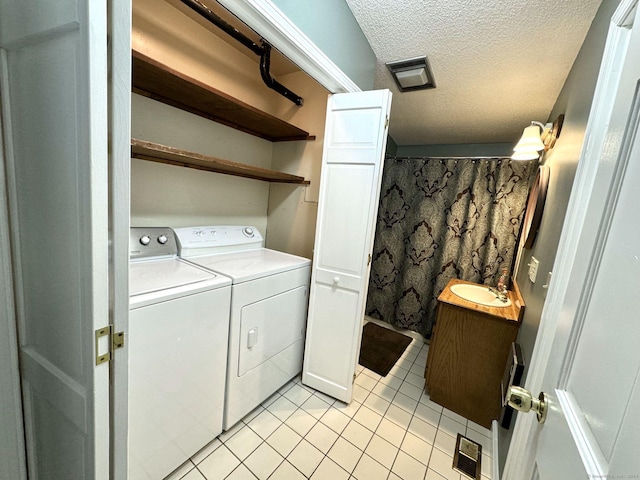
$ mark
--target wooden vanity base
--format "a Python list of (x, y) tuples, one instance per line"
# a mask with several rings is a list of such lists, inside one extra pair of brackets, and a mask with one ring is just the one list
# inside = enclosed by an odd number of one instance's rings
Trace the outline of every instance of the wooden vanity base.
[(501, 391), (500, 387), (511, 345), (516, 339), (525, 304), (515, 283), (515, 290), (508, 293), (513, 305), (509, 307), (489, 307), (467, 301), (457, 296), (450, 290), (451, 286), (460, 283), (471, 283), (453, 279), (447, 286), (438, 299), (439, 303), (436, 323), (432, 334), (425, 373), (426, 387), (432, 401), (485, 427), (490, 429), (492, 420), (498, 418), (501, 410)]

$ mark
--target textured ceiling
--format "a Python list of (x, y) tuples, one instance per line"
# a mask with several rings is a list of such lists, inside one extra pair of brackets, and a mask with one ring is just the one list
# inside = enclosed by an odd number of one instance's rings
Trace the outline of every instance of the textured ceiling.
[[(389, 133), (399, 145), (412, 145), (515, 142), (531, 120), (546, 121), (602, 0), (346, 0), (378, 58), (375, 82), (375, 88), (389, 88), (394, 93)], [(400, 93), (384, 63), (423, 55), (428, 56), (436, 83), (436, 89)]]

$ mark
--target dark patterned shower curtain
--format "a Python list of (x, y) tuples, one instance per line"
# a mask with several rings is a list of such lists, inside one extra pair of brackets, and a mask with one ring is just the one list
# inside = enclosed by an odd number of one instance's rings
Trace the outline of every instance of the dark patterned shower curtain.
[(511, 271), (515, 248), (526, 203), (531, 178), (537, 165), (535, 161), (519, 162), (504, 158), (479, 159), (403, 158), (389, 157), (385, 160), (366, 311), (368, 315), (399, 327), (416, 331), (429, 339), (435, 320), (437, 298), (451, 278), (457, 278), (478, 283), (495, 284), (501, 268), (505, 266)]

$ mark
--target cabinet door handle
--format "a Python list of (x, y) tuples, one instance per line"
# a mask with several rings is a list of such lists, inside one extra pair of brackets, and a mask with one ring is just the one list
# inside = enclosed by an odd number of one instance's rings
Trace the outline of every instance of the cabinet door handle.
[(340, 277), (336, 276), (334, 277), (333, 278), (333, 284), (337, 285), (340, 281)]

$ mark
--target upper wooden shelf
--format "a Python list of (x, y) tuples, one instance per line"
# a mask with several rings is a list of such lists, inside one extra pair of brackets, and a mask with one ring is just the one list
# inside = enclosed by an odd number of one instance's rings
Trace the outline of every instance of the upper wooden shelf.
[(154, 143), (136, 139), (131, 139), (131, 156), (135, 158), (157, 162), (187, 167), (248, 178), (272, 182), (307, 185), (311, 183), (302, 177), (276, 171), (221, 159)]
[(139, 52), (132, 50), (133, 70), (133, 92), (137, 93), (239, 130), (273, 142), (316, 139), (305, 131), (282, 120), (259, 110), (203, 83), (156, 61)]

